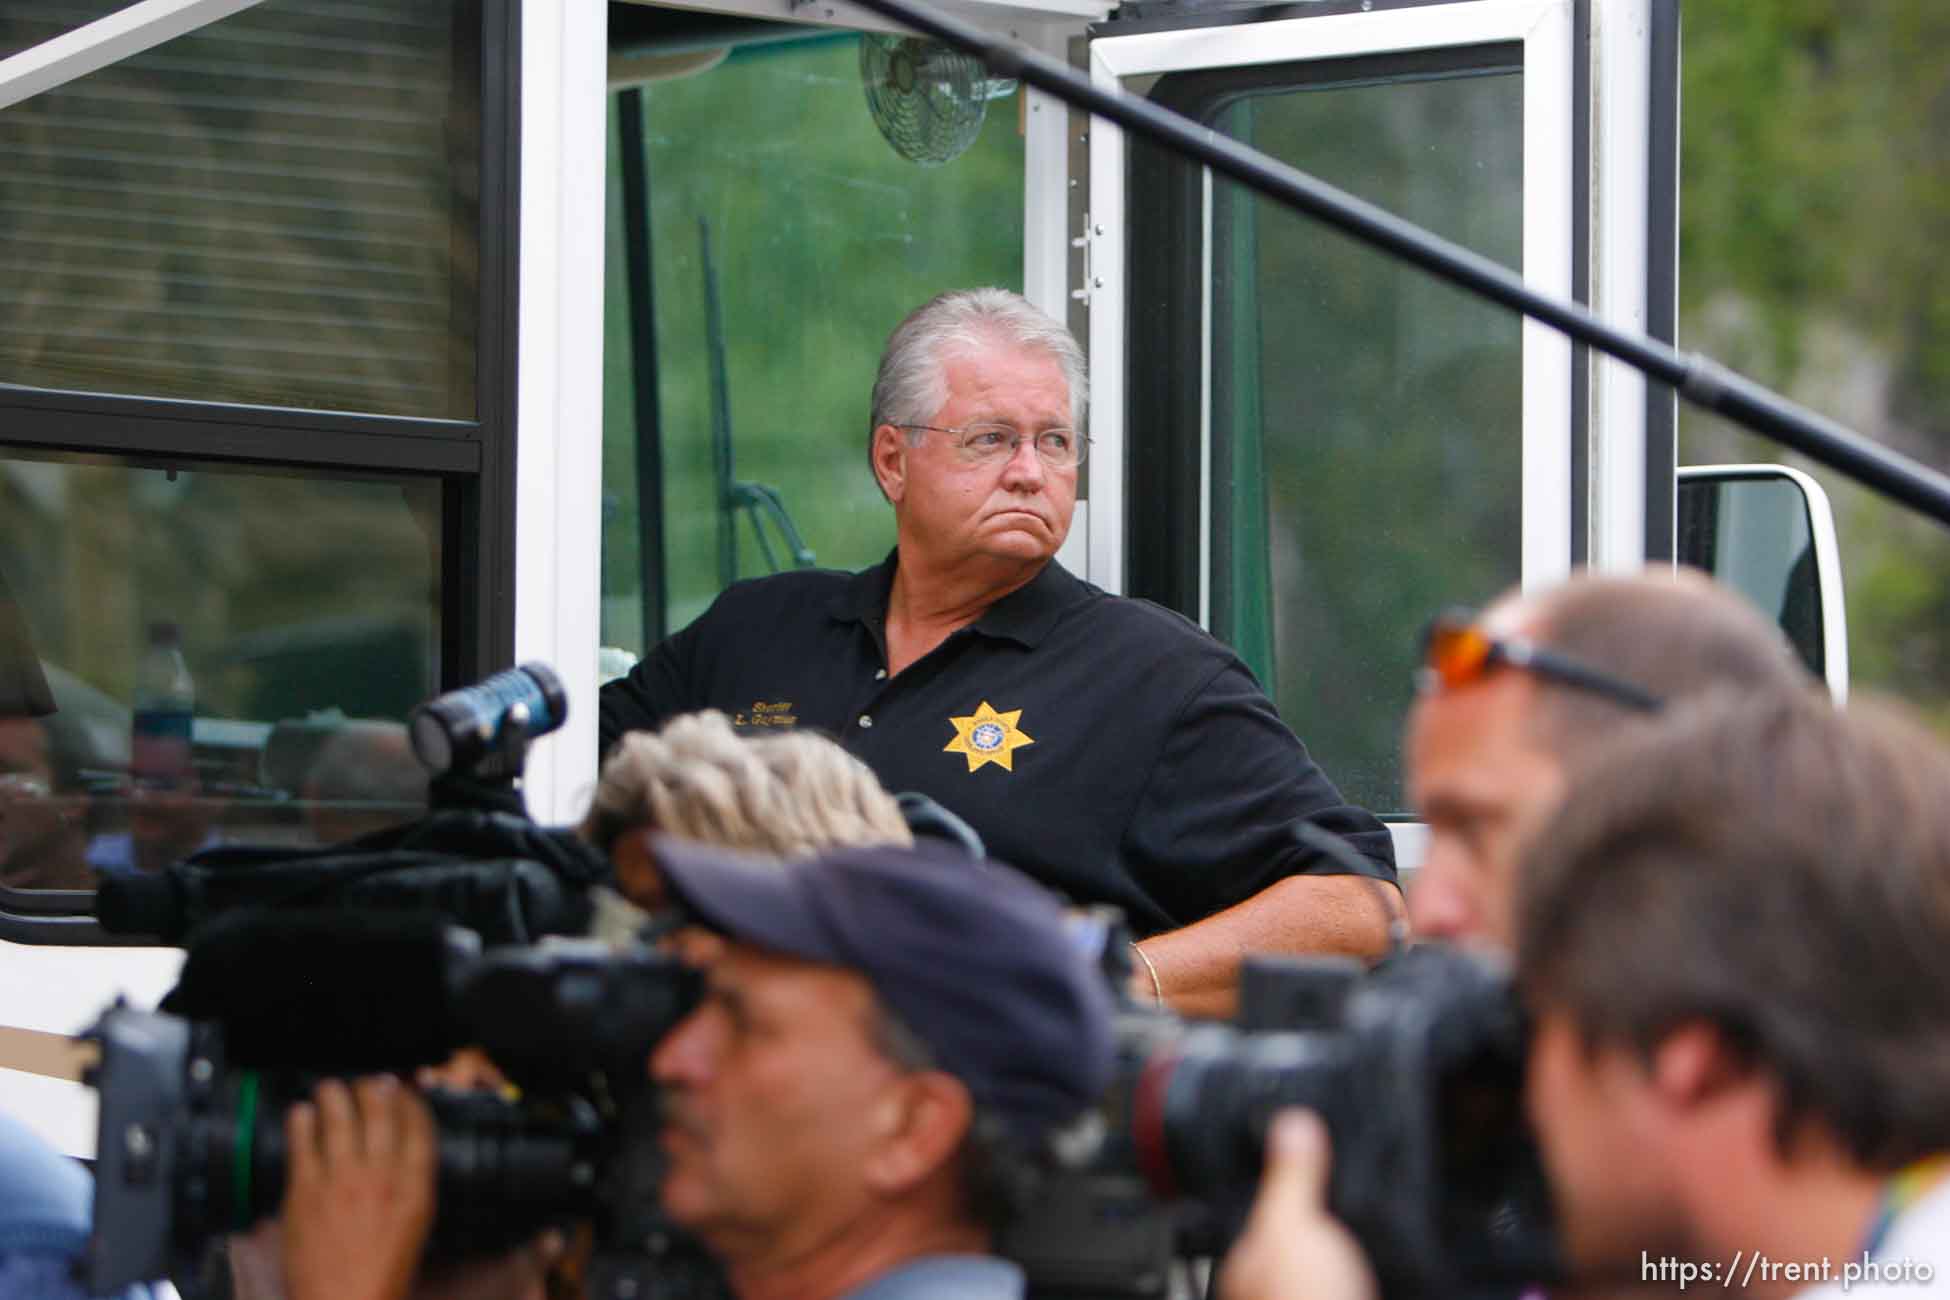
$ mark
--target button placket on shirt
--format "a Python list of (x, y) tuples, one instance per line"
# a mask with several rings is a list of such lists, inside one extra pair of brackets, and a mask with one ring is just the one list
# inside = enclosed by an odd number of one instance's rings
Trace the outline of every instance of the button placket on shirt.
[[(852, 729), (856, 731), (869, 731), (874, 725), (874, 711), (888, 692), (891, 681), (884, 663), (873, 672), (869, 689), (862, 704), (852, 711)], [(877, 637), (880, 646), (884, 646), (884, 641)], [(879, 626), (876, 619), (875, 628)]]
[[(949, 648), (963, 642), (974, 633), (972, 628), (962, 628), (953, 633), (938, 646), (906, 669), (897, 683), (890, 675), (884, 663), (875, 670), (872, 679), (873, 690), (869, 693), (863, 705), (853, 710), (851, 730), (855, 733), (872, 730), (875, 724), (875, 714), (882, 702), (901, 686), (914, 685), (934, 675), (929, 666), (936, 669)], [(875, 638), (884, 660), (884, 633)], [(881, 622), (877, 617), (871, 623), (878, 634), (881, 628)]]
[[(884, 666), (875, 671), (873, 678), (875, 682), (881, 684), (877, 689), (873, 698), (877, 700), (879, 696), (885, 689), (884, 683), (888, 680), (888, 673)], [(873, 724), (873, 719), (870, 713), (861, 713), (857, 719), (857, 725), (862, 728), (871, 728)]]

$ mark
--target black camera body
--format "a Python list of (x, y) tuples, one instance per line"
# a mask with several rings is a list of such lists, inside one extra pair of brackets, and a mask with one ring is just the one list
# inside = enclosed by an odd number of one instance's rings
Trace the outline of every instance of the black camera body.
[(115, 1005), (92, 1028), (101, 1056), (89, 1079), (101, 1096), (96, 1203), (87, 1279), (98, 1295), (159, 1277), (191, 1278), (210, 1239), (247, 1228), (281, 1204), (285, 1174), (284, 1113), (322, 1078), (438, 1064), (463, 1044), (481, 1047), (519, 1091), (520, 1101), (493, 1094), (427, 1093), (438, 1127), (438, 1202), (428, 1258), (478, 1256), (516, 1245), (552, 1223), (592, 1223), (597, 1247), (587, 1281), (592, 1295), (677, 1300), (726, 1294), (717, 1264), (664, 1218), (657, 1198), (663, 1162), (648, 1054), (699, 1000), (700, 975), (656, 948), (548, 936), (582, 933), (591, 911), (587, 890), (610, 876), (607, 860), (569, 831), (536, 827), (524, 810), (518, 788), (528, 742), (562, 725), (568, 705), (558, 679), (543, 664), (525, 664), (416, 709), (409, 732), (432, 778), (433, 810), (421, 821), (320, 850), (230, 846), (207, 851), (97, 899), (104, 928), (184, 943), (189, 958), (160, 1015)]
[(1242, 1223), (1258, 1185), (1269, 1123), (1282, 1107), (1306, 1106), (1324, 1117), (1334, 1146), (1329, 1206), (1360, 1240), (1388, 1296), (1549, 1282), (1562, 1272), (1547, 1186), (1521, 1103), (1528, 1026), (1503, 970), (1478, 958), (1436, 947), (1406, 949), (1372, 972), (1345, 960), (1248, 960), (1238, 1024), (1189, 1023), (1157, 1011), (1128, 1008), (1120, 1018), (1118, 1078), (1096, 1117), (1088, 1156), (1055, 1176), (1004, 1246), (1028, 1271), (1033, 1295), (1070, 1298), (1163, 1296), (1174, 1257), (1220, 1255)]
[[(307, 1076), (294, 1072), (231, 1071), (222, 1066), (222, 1032), (216, 1027), (117, 1006), (94, 1027), (103, 1052), (98, 1082), (102, 1100), (95, 1222), (88, 1263), (92, 1288), (100, 1294), (141, 1281), (191, 1274), (201, 1244), (224, 1233), (244, 1231), (278, 1208), (285, 1187), (284, 1111), (309, 1093)], [(588, 1100), (569, 1094), (534, 1103), (516, 1103), (492, 1094), (430, 1094), (439, 1134), (439, 1215), (429, 1250), (434, 1257), (489, 1253), (514, 1246), (559, 1217), (591, 1217), (595, 1213), (607, 1127)]]
[[(655, 1197), (661, 1177), (654, 1096), (644, 1066), (654, 1045), (697, 1003), (698, 973), (655, 950), (570, 941), (465, 957), (465, 945), (453, 945), (453, 1027), (429, 1026), (429, 1042), (478, 1042), (520, 1090), (520, 1101), (491, 1093), (427, 1093), (438, 1129), (438, 1206), (429, 1259), (485, 1255), (517, 1245), (551, 1224), (588, 1221), (596, 1227), (595, 1285), (633, 1279), (613, 1291), (642, 1297), (716, 1295), (716, 1266), (665, 1224)], [(90, 1286), (100, 1295), (152, 1278), (190, 1276), (205, 1243), (277, 1211), (285, 1184), (284, 1112), (333, 1067), (294, 1059), (277, 1067), (239, 1065), (223, 1025), (117, 1006), (90, 1031), (102, 1052), (90, 1081), (101, 1094), (94, 1233), (88, 1262)], [(244, 1058), (263, 1058), (264, 1045), (245, 1043)], [(275, 931), (277, 916), (256, 918)]]

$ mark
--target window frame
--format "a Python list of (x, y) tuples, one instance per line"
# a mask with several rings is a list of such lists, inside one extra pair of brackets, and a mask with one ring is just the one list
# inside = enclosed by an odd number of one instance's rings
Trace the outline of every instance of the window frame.
[[(1168, 368), (1136, 369), (1129, 378), (1132, 416), (1128, 441), (1137, 451), (1126, 475), (1134, 497), (1149, 504), (1148, 516), (1170, 520), (1163, 528), (1133, 530), (1125, 545), (1127, 591), (1176, 608), (1233, 645), (1254, 670), (1266, 678), (1271, 665), (1255, 651), (1239, 610), (1250, 600), (1218, 576), (1232, 573), (1234, 520), (1218, 484), (1233, 481), (1243, 451), (1218, 432), (1232, 425), (1214, 413), (1239, 398), (1213, 379), (1214, 259), (1231, 250), (1219, 232), (1224, 202), (1251, 198), (1241, 191), (1221, 199), (1208, 169), (1193, 171), (1177, 159), (1158, 169), (1155, 151), (1131, 154), (1132, 188), (1147, 198), (1130, 206), (1128, 227), (1135, 247), (1169, 246), (1196, 229), (1204, 252), (1200, 260), (1132, 257), (1127, 273), (1136, 302), (1201, 303), (1196, 318), (1175, 310), (1157, 311), (1131, 329), (1132, 348), (1142, 356), (1201, 356), (1203, 381), (1197, 389), (1176, 383)], [(1164, 75), (1150, 93), (1155, 102), (1207, 125), (1240, 101), (1262, 92), (1521, 73), (1521, 52), (1508, 42), (1441, 50), (1219, 69), (1198, 69)], [(1186, 535), (1201, 539), (1196, 549), (1175, 543)]]
[[(1090, 44), (1091, 75), (1099, 85), (1119, 87), (1127, 78), (1338, 59), (1381, 62), (1386, 56), (1504, 44), (1521, 46), (1524, 81), (1524, 275), (1534, 286), (1563, 298), (1576, 296), (1585, 158), (1576, 110), (1579, 0), (1463, 0), (1453, 3), (1095, 37)], [(1099, 494), (1089, 539), (1089, 576), (1110, 591), (1137, 590), (1128, 585), (1124, 521), (1126, 482), (1136, 482), (1135, 450), (1147, 457), (1168, 453), (1131, 446), (1127, 417), (1128, 355), (1157, 355), (1141, 345), (1131, 319), (1126, 180), (1128, 153), (1121, 130), (1101, 121), (1092, 127), (1090, 170), (1091, 251), (1090, 348), (1095, 374), (1093, 489)], [(1584, 440), (1571, 342), (1536, 321), (1523, 321), (1523, 582), (1534, 585), (1567, 575), (1576, 557), (1573, 503), (1583, 495), (1572, 450)], [(1188, 616), (1210, 611), (1210, 510), (1202, 508), (1196, 537), (1202, 563), (1199, 593), (1173, 593)], [(1174, 463), (1200, 466), (1200, 501), (1209, 501), (1209, 424), (1202, 418), (1197, 459), (1176, 453)], [(1192, 540), (1176, 532), (1175, 545), (1184, 549)]]
[[(170, 459), (195, 464), (432, 476), (440, 483), (443, 521), (439, 665), (440, 687), (445, 690), (512, 661), (516, 647), (515, 561), (518, 399), (517, 340), (521, 198), (523, 0), (477, 0), (477, 24), (457, 22), (456, 68), (473, 70), (480, 106), (478, 235), (479, 293), (475, 347), (476, 400), (473, 420), (439, 419), (194, 401), (0, 384), (0, 452), (8, 448)], [(94, 895), (80, 891), (21, 891), (0, 884), (0, 939), (31, 943), (124, 945), (87, 916)], [(81, 76), (154, 44), (154, 40), (90, 61)], [(217, 21), (248, 6), (227, 2), (209, 16)]]

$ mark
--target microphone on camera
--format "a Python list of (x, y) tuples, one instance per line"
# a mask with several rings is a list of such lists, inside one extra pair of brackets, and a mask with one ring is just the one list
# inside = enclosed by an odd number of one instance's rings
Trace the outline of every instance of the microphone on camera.
[(404, 1070), (444, 1061), (466, 1041), (454, 1007), (459, 984), (479, 960), (480, 938), (427, 913), (390, 914), (324, 909), (299, 911), (246, 909), (227, 913), (194, 933), (178, 984), (163, 1001), (161, 1010), (194, 1021), (216, 1022), (222, 1029), (227, 1066), (246, 1069), (282, 1068), (338, 1074)]

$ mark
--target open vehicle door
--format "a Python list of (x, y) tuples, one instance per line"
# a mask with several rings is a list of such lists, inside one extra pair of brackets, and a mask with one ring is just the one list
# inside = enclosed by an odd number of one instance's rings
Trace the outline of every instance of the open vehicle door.
[[(1419, 627), (1437, 607), (1467, 594), (1483, 600), (1509, 584), (1552, 582), (1579, 564), (1628, 569), (1672, 554), (1673, 398), (1543, 326), (1477, 300), (1100, 121), (1091, 128), (1085, 299), (1095, 379), (1089, 573), (1094, 581), (1176, 607), (1233, 645), (1268, 685), (1284, 715), (1352, 799), (1394, 819), (1405, 862), (1417, 857), (1399, 770), (1399, 730)], [(1129, 4), (1089, 42), (1092, 79), (1139, 93), (1518, 271), (1536, 288), (1591, 305), (1604, 319), (1671, 338), (1674, 318), (1676, 6), (1591, 0), (1465, 0), (1455, 3), (1223, 11)]]

